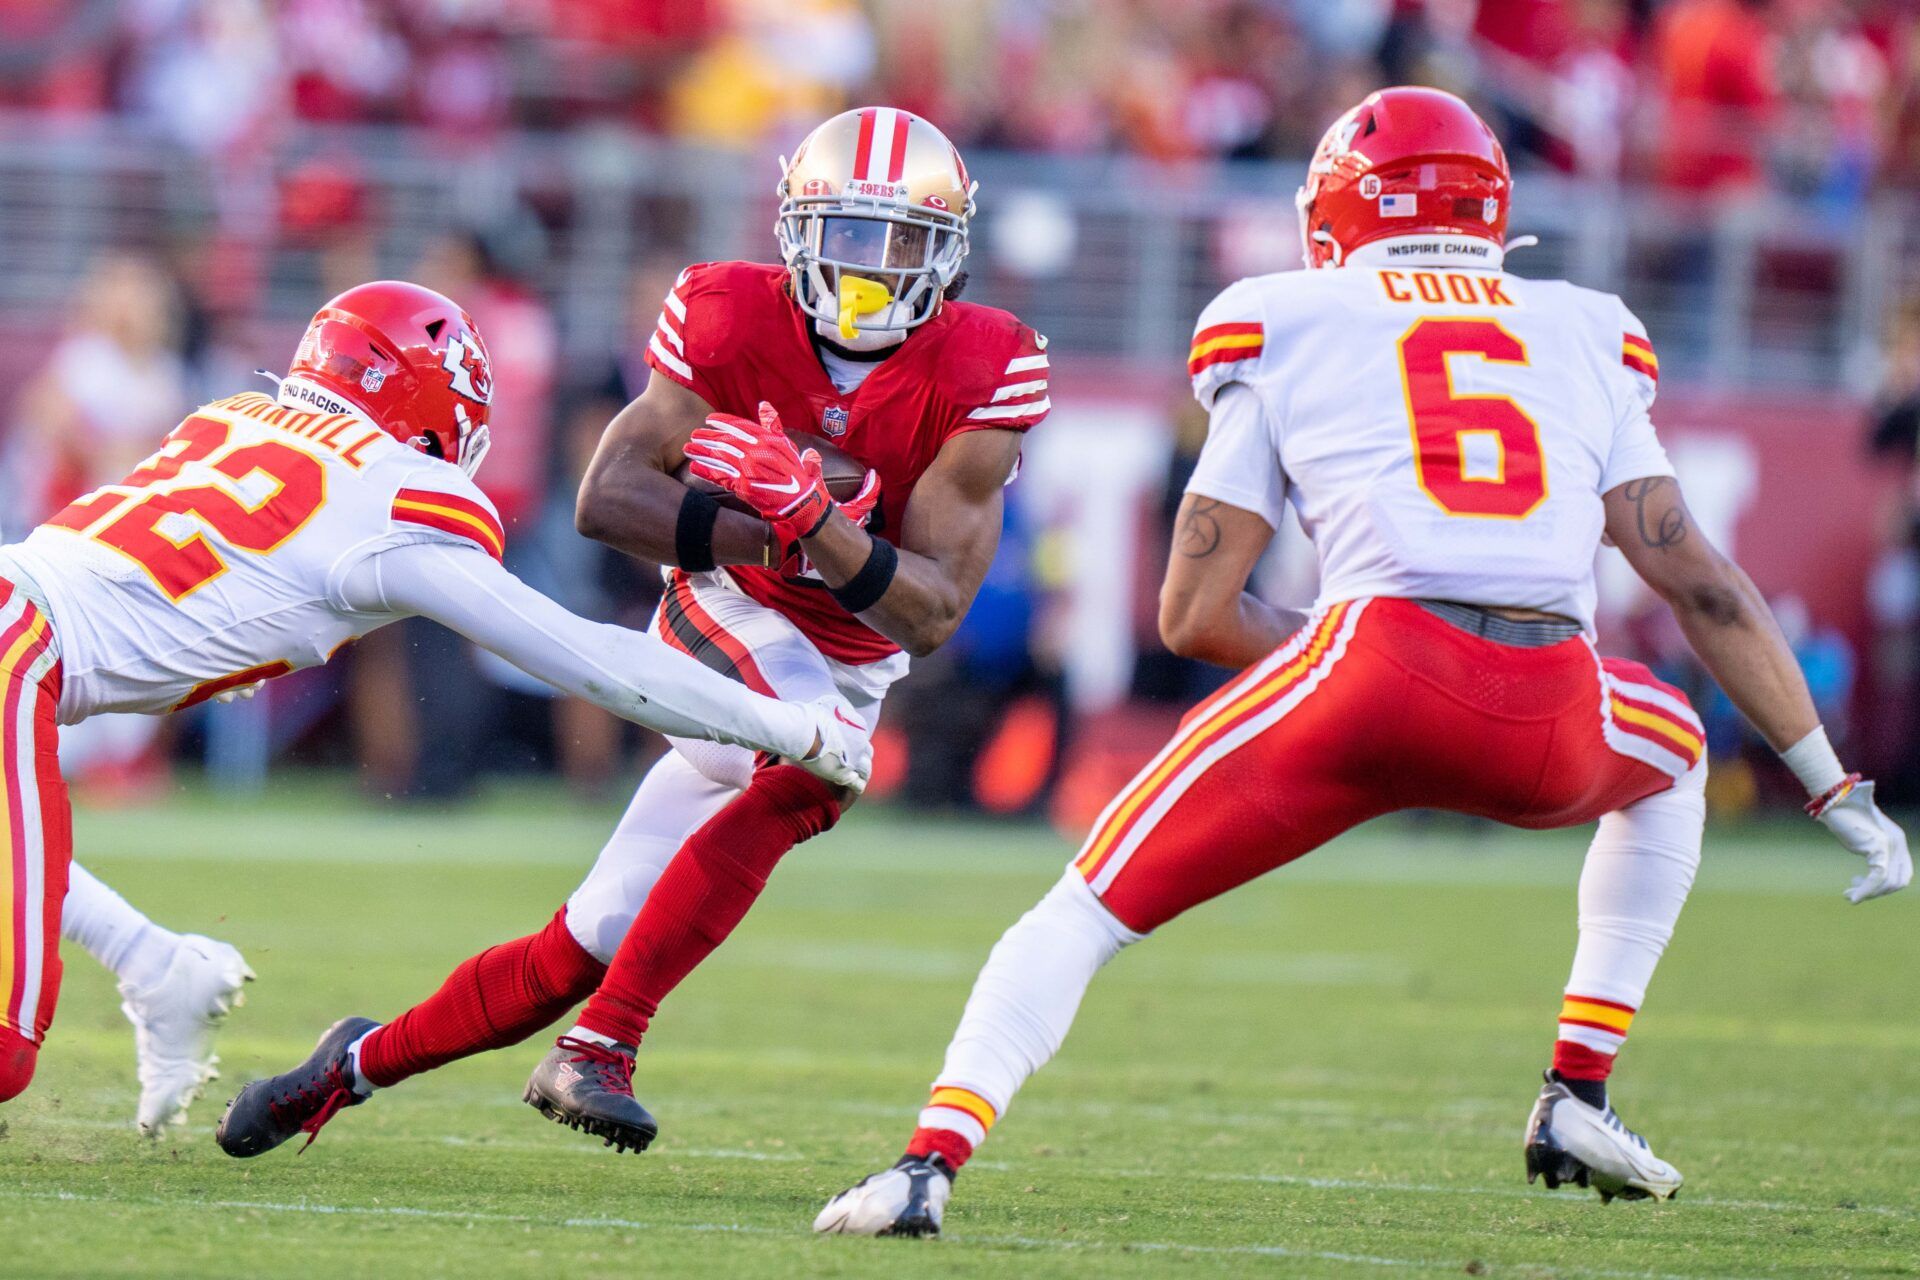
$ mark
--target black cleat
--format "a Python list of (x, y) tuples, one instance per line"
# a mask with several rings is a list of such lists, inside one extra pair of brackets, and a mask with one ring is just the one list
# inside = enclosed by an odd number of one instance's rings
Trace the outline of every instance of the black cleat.
[(625, 1045), (605, 1045), (562, 1035), (530, 1076), (523, 1099), (553, 1121), (604, 1139), (604, 1144), (620, 1150), (644, 1151), (658, 1134), (657, 1122), (633, 1096), (631, 1080), (635, 1062), (635, 1049)]
[(340, 1109), (364, 1102), (368, 1096), (354, 1092), (355, 1077), (346, 1049), (355, 1041), (381, 1024), (365, 1017), (349, 1017), (336, 1023), (320, 1038), (311, 1057), (289, 1072), (247, 1084), (229, 1104), (215, 1131), (216, 1141), (229, 1156), (245, 1158), (263, 1154), (303, 1131), (309, 1135), (301, 1150), (311, 1145), (318, 1132)]

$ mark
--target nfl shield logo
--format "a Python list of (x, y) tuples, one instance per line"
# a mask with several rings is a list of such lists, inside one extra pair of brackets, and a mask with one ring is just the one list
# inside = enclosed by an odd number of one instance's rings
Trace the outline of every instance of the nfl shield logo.
[(361, 388), (369, 393), (378, 393), (383, 385), (386, 377), (385, 373), (378, 368), (368, 367), (364, 371), (360, 381)]
[(849, 421), (849, 413), (845, 407), (837, 405), (829, 405), (822, 412), (822, 427), (825, 435), (832, 438), (839, 438), (847, 432)]

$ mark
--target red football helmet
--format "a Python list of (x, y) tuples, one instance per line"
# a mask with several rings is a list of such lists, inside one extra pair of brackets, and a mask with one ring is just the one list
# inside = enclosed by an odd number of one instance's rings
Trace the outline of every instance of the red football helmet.
[(379, 281), (351, 288), (334, 298), (315, 315), (299, 345), (287, 377), (298, 397), (302, 383), (362, 410), (372, 422), (403, 443), (460, 466), (471, 477), (488, 449), (492, 372), (486, 346), (468, 313), (436, 291), (403, 281)]
[(1312, 267), (1338, 266), (1361, 245), (1387, 237), (1427, 234), (1472, 236), (1504, 246), (1512, 183), (1504, 151), (1490, 128), (1462, 100), (1444, 91), (1423, 87), (1393, 87), (1375, 92), (1339, 119), (1324, 135), (1315, 152), (1306, 182), (1297, 195), (1306, 261)]

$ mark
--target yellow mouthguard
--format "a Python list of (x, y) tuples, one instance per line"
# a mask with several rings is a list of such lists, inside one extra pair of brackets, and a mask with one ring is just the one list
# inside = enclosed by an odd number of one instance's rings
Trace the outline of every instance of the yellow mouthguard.
[(889, 289), (881, 283), (861, 277), (842, 274), (838, 282), (838, 330), (842, 337), (851, 340), (859, 336), (857, 321), (860, 317), (880, 311), (894, 300)]

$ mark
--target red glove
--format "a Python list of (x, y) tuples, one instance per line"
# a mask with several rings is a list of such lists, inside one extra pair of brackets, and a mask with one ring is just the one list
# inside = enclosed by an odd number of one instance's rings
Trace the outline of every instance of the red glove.
[(713, 413), (693, 434), (684, 451), (693, 474), (721, 486), (769, 522), (783, 545), (811, 535), (826, 520), (834, 505), (826, 487), (817, 451), (796, 452), (771, 404), (760, 403), (758, 424), (733, 415)]
[[(880, 481), (877, 471), (869, 469), (859, 493), (845, 502), (834, 503), (841, 512), (858, 527), (864, 528), (880, 500)], [(812, 569), (801, 542), (796, 538), (785, 538), (780, 544), (781, 558), (776, 567), (782, 576), (792, 578), (805, 576)]]

